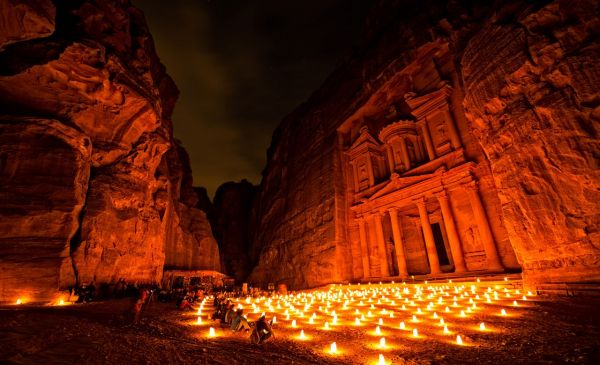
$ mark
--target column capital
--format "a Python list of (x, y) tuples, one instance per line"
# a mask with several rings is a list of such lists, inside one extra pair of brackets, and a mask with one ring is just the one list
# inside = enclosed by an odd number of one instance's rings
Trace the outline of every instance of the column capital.
[(376, 219), (380, 219), (383, 218), (383, 212), (379, 211), (375, 211), (371, 213), (370, 216)]
[(423, 196), (413, 199), (413, 203), (417, 205), (419, 207), (426, 207), (426, 197), (424, 196)]
[(438, 201), (448, 201), (448, 195), (446, 190), (444, 189), (434, 194)]
[(390, 215), (395, 214), (397, 214), (399, 210), (399, 208), (395, 207), (389, 207), (391, 208), (387, 208), (389, 209), (387, 210)]
[(472, 180), (470, 181), (462, 184), (462, 185), (465, 189), (473, 191), (479, 191), (479, 184), (476, 180)]

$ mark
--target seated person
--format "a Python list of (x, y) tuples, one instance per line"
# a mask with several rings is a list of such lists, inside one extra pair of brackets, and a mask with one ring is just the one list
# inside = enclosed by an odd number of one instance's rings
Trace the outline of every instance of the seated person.
[(239, 308), (241, 309), (236, 310), (234, 315), (230, 326), (231, 330), (236, 332), (239, 331), (244, 330), (248, 331), (250, 329), (250, 325), (247, 320), (243, 315), (243, 309)]
[(258, 344), (262, 344), (268, 340), (273, 336), (273, 332), (272, 328), (270, 324), (266, 319), (264, 315), (257, 320), (255, 329), (251, 337), (252, 341)]
[(229, 307), (226, 312), (224, 319), (224, 323), (229, 324), (231, 324), (233, 317), (235, 313), (234, 304), (230, 304)]

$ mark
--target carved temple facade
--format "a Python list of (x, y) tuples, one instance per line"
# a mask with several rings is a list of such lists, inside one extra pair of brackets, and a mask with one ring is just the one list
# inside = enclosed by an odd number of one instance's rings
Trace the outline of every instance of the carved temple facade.
[[(413, 93), (405, 95), (401, 106), (395, 108), (386, 116), (374, 120), (367, 118), (357, 118), (339, 129), (346, 189), (347, 221), (345, 235), (352, 258), (350, 268), (353, 279), (404, 277), (412, 275), (438, 276), (445, 273), (474, 275), (478, 272), (501, 272), (507, 269), (518, 269), (512, 248), (507, 242), (506, 233), (501, 227), (499, 209), (487, 209), (499, 202), (492, 183), (480, 184), (480, 177), (485, 178), (487, 165), (468, 155), (478, 155), (463, 140), (470, 141), (467, 130), (459, 131), (451, 106), (452, 87), (444, 85), (432, 92), (418, 96)], [(482, 198), (488, 196), (487, 204)]]

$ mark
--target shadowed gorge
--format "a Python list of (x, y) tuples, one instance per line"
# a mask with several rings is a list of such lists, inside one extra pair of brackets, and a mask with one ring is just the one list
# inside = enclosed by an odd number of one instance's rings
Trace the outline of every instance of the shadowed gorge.
[[(0, 353), (0, 363), (335, 364), (599, 363), (600, 359), (600, 167), (600, 3), (596, 0), (493, 1), (379, 0), (370, 2), (329, 0), (307, 4), (266, 0), (250, 5), (234, 0), (171, 3), (122, 0), (0, 0)], [(266, 162), (258, 182), (259, 167), (265, 152)]]

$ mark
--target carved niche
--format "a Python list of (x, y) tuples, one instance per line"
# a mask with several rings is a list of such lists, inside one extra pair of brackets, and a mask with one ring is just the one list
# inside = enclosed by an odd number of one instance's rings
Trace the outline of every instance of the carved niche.
[(365, 126), (360, 129), (360, 134), (347, 152), (352, 170), (355, 192), (358, 192), (374, 186), (377, 182), (384, 178), (386, 174), (385, 163), (383, 150), (380, 144), (370, 133), (367, 127)]
[(425, 141), (429, 158), (432, 159), (449, 153), (454, 150), (461, 148), (461, 141), (456, 126), (449, 108), (448, 99), (452, 92), (452, 88), (447, 85), (432, 93), (421, 96), (406, 95), (406, 102), (412, 110), (411, 114), (415, 117), (423, 135)]

